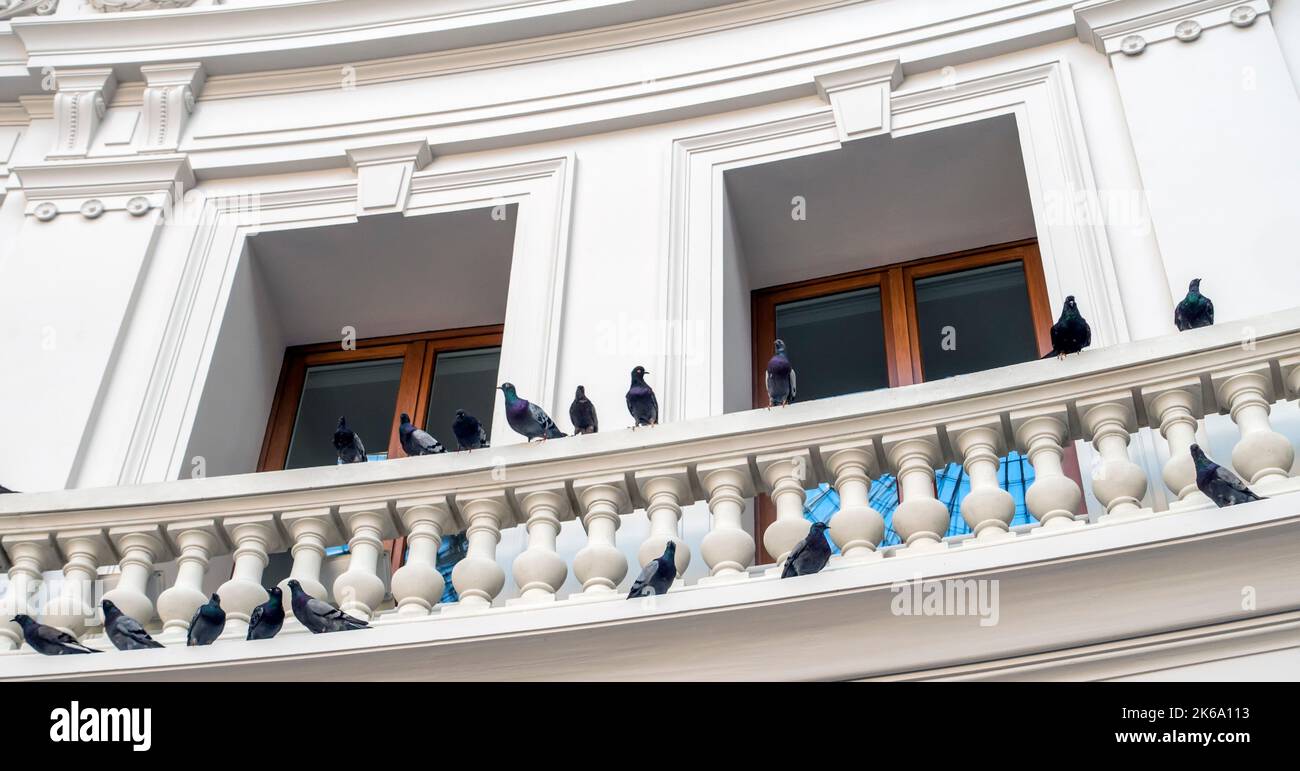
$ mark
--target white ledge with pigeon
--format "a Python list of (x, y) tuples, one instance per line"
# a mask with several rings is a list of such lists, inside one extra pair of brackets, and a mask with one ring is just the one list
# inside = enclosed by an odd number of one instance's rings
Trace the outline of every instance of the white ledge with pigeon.
[[(914, 678), (1085, 677), (1098, 664), (1136, 674), (1182, 656), (1258, 654), (1294, 641), (1300, 629), (1293, 556), (1300, 551), (1300, 478), (1291, 475), (1295, 447), (1269, 427), (1270, 404), (1300, 399), (1300, 311), (1287, 311), (968, 376), (715, 417), (474, 452), (143, 485), (0, 496), (0, 532), (10, 580), (0, 635), (0, 678), (213, 679), (229, 678), (483, 679), (748, 678), (766, 676), (777, 661), (791, 678)], [(99, 538), (121, 557), (121, 577), (110, 598), (132, 618), (153, 618), (156, 603), (144, 591), (151, 564), (178, 556), (190, 566), (156, 600), (159, 648), (76, 657), (42, 657), (18, 648), (21, 630), (7, 620), (37, 591), (41, 571), (65, 561), (64, 604), (46, 606), (44, 620), (92, 647), (106, 647), (102, 630), (75, 620), (78, 582), (91, 576)], [(249, 615), (267, 596), (257, 580), (271, 545), (283, 541), (295, 554), (291, 578), (371, 628), (345, 634), (313, 635), (290, 620), (275, 639), (245, 641)], [(1035, 524), (1010, 528), (1011, 514), (978, 481), (962, 503), (972, 534), (945, 539), (946, 513), (934, 517), (934, 467), (949, 461), (963, 463), (974, 480), (997, 457), (994, 446), (1025, 451), (1038, 474), (1026, 497)], [(916, 625), (896, 623), (899, 584), (1015, 577), (1002, 582), (999, 623), (986, 629), (968, 617), (936, 616)], [(1228, 413), (1241, 431), (1230, 465), (1262, 499), (1219, 509), (1197, 489), (1189, 424), (1213, 413)], [(672, 540), (679, 574), (693, 558), (705, 560), (709, 576), (628, 601), (618, 588), (639, 572), (611, 544), (625, 516), (652, 518), (641, 564), (652, 565)], [(810, 529), (802, 515), (803, 489), (811, 480), (833, 483), (842, 499), (828, 532), (840, 550), (820, 572), (781, 580), (782, 562)], [(237, 552), (235, 576), (221, 588), (230, 622), (215, 644), (197, 649), (183, 644), (208, 558), (227, 548)], [(1105, 510), (1091, 517), (1079, 512), (1080, 489), (1060, 471), (1063, 448), (1075, 438), (1090, 442), (1101, 458), (1086, 480)], [(905, 494), (892, 523), (903, 543), (878, 549), (883, 523), (864, 495), (871, 478), (886, 471), (897, 475)], [(453, 575), (461, 602), (439, 605), (444, 583), (431, 561), (440, 537), (467, 526), (470, 550)], [(773, 496), (778, 518), (760, 537), (775, 564), (755, 566), (755, 541), (737, 522), (742, 500), (758, 491)], [(1160, 477), (1151, 479), (1126, 451), (1131, 435), (1143, 424), (1163, 432), (1171, 452)], [(530, 543), (511, 566), (520, 596), (498, 600), (505, 579), (495, 553), (504, 528), (526, 527)], [(323, 533), (336, 529), (349, 541), (353, 559), (331, 588), (319, 583)], [(386, 585), (378, 573), (379, 540), (399, 533), (424, 544)], [(676, 535), (681, 510), (706, 501), (714, 522), (696, 557)], [(569, 565), (554, 550), (558, 523), (577, 517), (590, 539)], [(1212, 574), (1217, 593), (1235, 576), (1258, 600), (1198, 595)], [(1159, 566), (1191, 560), (1206, 567), (1170, 584)], [(1147, 486), (1165, 484), (1171, 494), (1163, 511), (1143, 507)], [(572, 569), (583, 588), (565, 595), (558, 590)], [(287, 656), (298, 662), (291, 673), (276, 667)]]

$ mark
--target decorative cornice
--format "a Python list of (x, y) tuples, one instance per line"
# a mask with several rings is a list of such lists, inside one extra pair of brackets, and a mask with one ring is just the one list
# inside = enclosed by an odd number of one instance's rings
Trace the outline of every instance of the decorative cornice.
[(51, 15), (57, 10), (58, 0), (0, 0), (0, 21), (28, 14), (44, 16)]
[(1261, 15), (1271, 12), (1270, 0), (1098, 0), (1086, 0), (1075, 4), (1076, 31), (1080, 40), (1108, 55), (1120, 53), (1130, 56), (1141, 54), (1149, 45), (1168, 40), (1176, 40), (1186, 43), (1197, 41), (1206, 30), (1222, 26), (1249, 27)]
[(125, 211), (139, 217), (154, 208), (165, 208), (177, 201), (196, 183), (187, 155), (146, 156), (88, 160), (78, 159), (12, 167), (27, 200), (27, 213), (42, 221), (49, 221), (62, 214), (77, 212), (88, 219), (97, 219), (106, 211)]
[(197, 0), (89, 0), (89, 6), (98, 11), (107, 13), (129, 11), (156, 10), (164, 10), (188, 7), (194, 4)]

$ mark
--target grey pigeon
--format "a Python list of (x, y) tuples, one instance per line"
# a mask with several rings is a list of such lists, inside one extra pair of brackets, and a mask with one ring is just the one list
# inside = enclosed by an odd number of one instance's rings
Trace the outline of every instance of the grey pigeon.
[(1237, 504), (1265, 499), (1252, 492), (1238, 476), (1209, 459), (1197, 444), (1192, 444), (1190, 450), (1196, 469), (1196, 482), (1198, 489), (1213, 501), (1220, 508)]
[(1214, 309), (1212, 301), (1200, 292), (1200, 285), (1201, 279), (1197, 278), (1190, 282), (1187, 295), (1175, 308), (1174, 322), (1177, 328), (1181, 331), (1212, 325), (1214, 321)]
[(598, 432), (598, 420), (594, 404), (587, 398), (584, 386), (578, 385), (575, 393), (575, 397), (569, 408), (569, 415), (576, 434), (593, 434)]
[(1052, 350), (1040, 358), (1046, 359), (1054, 356), (1063, 360), (1067, 354), (1079, 353), (1083, 349), (1091, 344), (1091, 328), (1079, 312), (1074, 296), (1070, 295), (1066, 298), (1061, 315), (1050, 331)]
[(637, 366), (631, 372), (631, 384), (626, 396), (627, 407), (634, 420), (634, 428), (644, 425), (651, 426), (657, 425), (659, 414), (658, 403), (653, 389), (645, 382), (644, 377), (648, 372), (641, 366)]
[(72, 636), (53, 627), (39, 623), (26, 614), (19, 614), (10, 619), (22, 627), (24, 639), (34, 650), (44, 655), (63, 655), (97, 653), (102, 651), (84, 646)]
[(675, 553), (676, 545), (675, 541), (669, 540), (665, 548), (664, 554), (648, 563), (634, 583), (627, 599), (665, 594), (677, 576), (677, 570), (675, 564)]
[(291, 604), (293, 613), (301, 624), (315, 634), (369, 628), (367, 622), (351, 617), (329, 603), (312, 597), (306, 593), (296, 579), (292, 579), (288, 581), (292, 596)]
[(246, 639), (251, 640), (269, 639), (275, 637), (281, 629), (285, 618), (285, 614), (282, 599), (282, 590), (276, 585), (268, 591), (269, 597), (267, 601), (255, 607), (250, 616)]
[(566, 436), (542, 408), (518, 396), (513, 384), (506, 382), (497, 388), (504, 393), (507, 421), (511, 428), (531, 441), (537, 437), (544, 441), (549, 438), (560, 438)]
[(823, 569), (831, 556), (831, 548), (824, 534), (831, 526), (825, 522), (813, 522), (807, 536), (797, 544), (787, 557), (781, 577), (785, 578), (815, 574)]
[(134, 650), (165, 647), (160, 643), (154, 640), (137, 620), (125, 615), (111, 600), (103, 599), (102, 604), (104, 619), (104, 629), (107, 636), (118, 650)]
[(407, 413), (400, 413), (399, 440), (404, 453), (408, 456), (419, 456), (445, 453), (445, 448), (437, 439), (428, 433), (416, 427), (411, 421)]
[(476, 417), (458, 409), (455, 413), (455, 418), (452, 425), (453, 433), (456, 437), (459, 449), (467, 451), (489, 447), (488, 437), (485, 428)]
[(199, 646), (212, 644), (221, 634), (224, 629), (226, 618), (226, 614), (220, 605), (219, 594), (213, 593), (209, 601), (197, 609), (191, 621), (187, 636), (187, 646)]
[(0, 484), (0, 494), (15, 494), (19, 491), (12, 490), (7, 488)]
[(367, 461), (366, 452), (360, 437), (355, 434), (348, 425), (345, 416), (340, 416), (333, 439), (333, 443), (337, 453), (338, 462), (342, 464), (363, 462)]
[(775, 353), (768, 363), (766, 371), (766, 387), (769, 398), (769, 406), (784, 406), (789, 404), (794, 398), (796, 394), (796, 375), (789, 360), (786, 355), (786, 348), (783, 340), (777, 339), (775, 343)]

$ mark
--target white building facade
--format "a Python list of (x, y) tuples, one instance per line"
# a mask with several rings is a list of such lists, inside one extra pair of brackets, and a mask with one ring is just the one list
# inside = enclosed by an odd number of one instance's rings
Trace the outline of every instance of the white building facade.
[[(0, 484), (23, 492), (0, 500), (0, 678), (298, 679), (354, 678), (1035, 679), (1300, 679), (1300, 282), (1295, 241), (1300, 154), (1300, 0), (552, 0), (190, 0), (0, 0), (0, 425)], [(377, 627), (365, 635), (312, 636), (292, 622), (274, 641), (243, 641), (249, 611), (288, 575)], [(106, 648), (94, 608), (103, 590), (170, 647), (87, 657), (37, 657), (8, 618), (23, 611)], [(601, 432), (529, 445), (510, 430), (492, 386), (507, 380), (569, 430), (568, 406), (580, 384), (599, 409)], [(403, 459), (395, 438), (403, 410), (451, 447), (451, 408), (471, 407), (491, 428), (491, 449)], [(814, 492), (833, 493), (831, 566), (818, 575), (783, 581), (774, 567), (806, 533)], [(804, 322), (823, 332), (790, 353), (808, 398), (763, 410), (762, 374), (775, 335), (795, 336)], [(1188, 447), (1195, 441), (1269, 499), (1219, 510), (1196, 490)], [(1092, 345), (1078, 356), (1034, 362), (1067, 295), (1092, 324)], [(908, 613), (902, 598), (933, 583), (992, 594), (989, 612)], [(343, 397), (359, 401), (354, 419), (375, 462), (335, 467), (328, 438)], [(654, 601), (622, 601), (633, 578), (675, 539), (680, 582)], [(226, 638), (202, 650), (183, 646), (190, 615), (215, 590), (229, 613)], [(659, 395), (660, 425), (631, 431), (622, 396), (638, 363)], [(1179, 333), (1172, 312), (1195, 277), (1216, 306), (1216, 325)], [(437, 553), (459, 532), (465, 545), (449, 603)], [(943, 320), (939, 308), (959, 302), (997, 329)], [(1015, 287), (1008, 303), (980, 281)]]

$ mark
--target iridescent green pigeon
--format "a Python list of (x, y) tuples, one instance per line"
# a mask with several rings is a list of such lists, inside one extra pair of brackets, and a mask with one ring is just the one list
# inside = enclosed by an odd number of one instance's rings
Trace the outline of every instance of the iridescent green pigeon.
[(198, 608), (191, 621), (187, 636), (187, 646), (199, 646), (212, 644), (221, 634), (224, 629), (226, 618), (225, 612), (220, 605), (220, 598), (217, 593), (213, 593), (208, 602)]
[(542, 408), (518, 396), (513, 383), (505, 382), (497, 388), (504, 393), (507, 421), (512, 429), (527, 438), (530, 443), (534, 439), (562, 438), (568, 435), (559, 430), (557, 425)]
[(1091, 328), (1079, 312), (1074, 296), (1070, 295), (1066, 298), (1061, 315), (1049, 331), (1053, 348), (1041, 358), (1046, 359), (1054, 356), (1063, 360), (1067, 354), (1079, 353), (1083, 349), (1091, 344)]
[(267, 601), (255, 607), (250, 616), (246, 640), (269, 639), (275, 637), (282, 627), (285, 617), (285, 613), (282, 600), (282, 590), (276, 585), (268, 591), (269, 597)]
[(1197, 444), (1191, 444), (1190, 449), (1196, 468), (1196, 483), (1199, 490), (1213, 501), (1220, 508), (1237, 504), (1265, 499), (1252, 492), (1240, 478), (1227, 469), (1210, 460)]
[(1212, 301), (1200, 292), (1200, 278), (1190, 281), (1187, 296), (1175, 307), (1174, 322), (1177, 328), (1181, 331), (1212, 325), (1214, 321), (1214, 309)]

